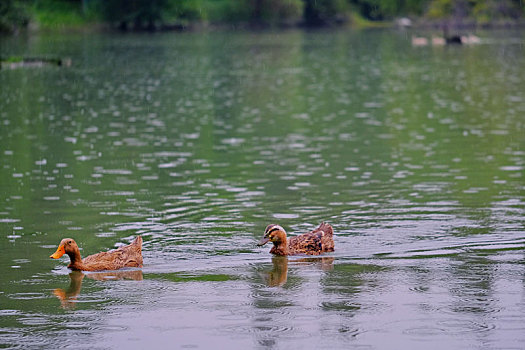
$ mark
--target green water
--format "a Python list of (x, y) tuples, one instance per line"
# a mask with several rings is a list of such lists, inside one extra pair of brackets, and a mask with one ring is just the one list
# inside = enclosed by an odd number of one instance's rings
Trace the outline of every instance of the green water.
[[(25, 348), (210, 348), (333, 349), (337, 348), (518, 349), (525, 348), (525, 201), (523, 171), (525, 164), (525, 55), (523, 31), (482, 32), (480, 45), (449, 47), (411, 47), (410, 33), (379, 30), (249, 33), (228, 32), (142, 35), (72, 34), (0, 38), (2, 55), (71, 57), (72, 66), (0, 70), (0, 346)], [(48, 258), (63, 237), (76, 238), (84, 256), (126, 244), (139, 234), (144, 237), (144, 269), (108, 274), (69, 274), (67, 256), (57, 261)], [(291, 235), (309, 231), (323, 220), (334, 226), (336, 251), (323, 257), (272, 258), (267, 247), (255, 247), (267, 224), (280, 223)]]

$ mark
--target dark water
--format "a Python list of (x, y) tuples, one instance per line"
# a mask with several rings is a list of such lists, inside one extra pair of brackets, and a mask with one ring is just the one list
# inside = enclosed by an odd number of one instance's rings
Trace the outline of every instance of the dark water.
[[(4, 347), (37, 348), (246, 348), (525, 349), (525, 201), (523, 172), (525, 164), (525, 53), (523, 32), (481, 32), (482, 44), (465, 47), (410, 47), (410, 34), (392, 31), (306, 32), (290, 31), (274, 33), (208, 33), (136, 35), (75, 34), (1, 38), (2, 55), (65, 55), (73, 60), (70, 68), (48, 67), (0, 71), (0, 344)], [(75, 237), (85, 255), (120, 246), (139, 234), (144, 237), (144, 269), (110, 274), (69, 274), (67, 257), (55, 262), (49, 258), (62, 237)], [(324, 220), (334, 225), (336, 251), (321, 258), (271, 258), (268, 249), (254, 246), (268, 223), (279, 223), (293, 235), (309, 230)]]

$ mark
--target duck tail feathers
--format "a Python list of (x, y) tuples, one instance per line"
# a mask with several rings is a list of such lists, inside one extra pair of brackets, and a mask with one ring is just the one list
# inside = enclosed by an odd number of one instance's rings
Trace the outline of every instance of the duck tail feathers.
[(326, 234), (329, 236), (333, 236), (333, 229), (331, 225), (327, 223), (323, 222), (319, 225), (318, 230), (322, 230)]
[(139, 234), (131, 243), (130, 245), (137, 245), (142, 246), (143, 242), (142, 238)]

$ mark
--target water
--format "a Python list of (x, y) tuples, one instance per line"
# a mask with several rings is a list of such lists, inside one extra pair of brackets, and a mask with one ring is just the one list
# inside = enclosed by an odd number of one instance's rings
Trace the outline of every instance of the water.
[[(48, 67), (0, 71), (0, 248), (0, 342), (3, 347), (26, 348), (74, 347), (91, 349), (164, 347), (187, 348), (327, 348), (524, 349), (525, 345), (524, 167), (525, 61), (523, 32), (481, 32), (483, 44), (467, 47), (410, 47), (410, 33), (378, 30), (367, 31), (240, 33), (229, 32), (143, 35), (73, 34), (2, 38), (2, 51), (14, 55), (56, 55), (73, 59), (70, 68)], [(144, 269), (102, 274), (69, 273), (66, 257), (58, 261), (49, 259), (62, 237), (75, 237), (84, 256), (119, 246), (141, 234), (144, 239)], [(324, 220), (334, 225), (336, 251), (323, 257), (271, 258), (268, 248), (255, 247), (267, 224), (279, 223), (294, 235), (311, 229)]]

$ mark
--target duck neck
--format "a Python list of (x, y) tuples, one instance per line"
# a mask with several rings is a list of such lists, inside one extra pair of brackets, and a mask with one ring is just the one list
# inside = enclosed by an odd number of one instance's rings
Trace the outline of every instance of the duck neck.
[(82, 259), (79, 251), (77, 250), (75, 250), (75, 251), (67, 253), (70, 258), (70, 263), (67, 267), (73, 270), (82, 270)]
[(274, 242), (274, 245), (271, 250), (270, 253), (277, 255), (287, 255), (289, 254), (288, 247), (288, 243), (286, 238), (285, 240), (284, 240), (280, 242)]

